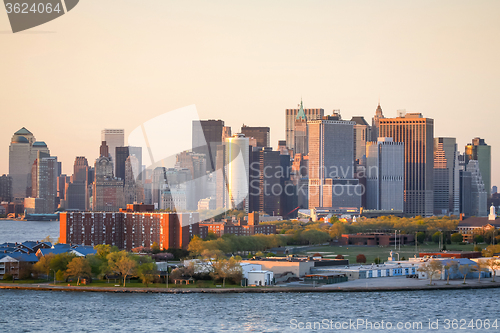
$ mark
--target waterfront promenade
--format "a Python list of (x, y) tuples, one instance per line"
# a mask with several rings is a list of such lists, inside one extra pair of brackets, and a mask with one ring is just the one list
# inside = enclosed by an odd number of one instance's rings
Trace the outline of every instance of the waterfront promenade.
[(54, 285), (49, 283), (31, 284), (5, 283), (0, 283), (0, 289), (36, 290), (55, 291), (98, 292), (131, 293), (244, 293), (270, 293), (291, 292), (295, 293), (306, 292), (369, 292), (427, 290), (471, 289), (500, 288), (500, 281), (491, 282), (491, 279), (484, 279), (479, 282), (475, 279), (469, 280), (464, 285), (462, 280), (452, 280), (448, 285), (446, 281), (440, 280), (433, 281), (433, 285), (429, 285), (429, 280), (410, 279), (402, 277), (389, 277), (385, 278), (365, 279), (355, 280), (337, 284), (314, 286), (309, 284), (293, 283), (278, 286), (260, 287), (224, 288), (155, 288), (118, 287), (113, 285), (109, 287), (75, 286)]

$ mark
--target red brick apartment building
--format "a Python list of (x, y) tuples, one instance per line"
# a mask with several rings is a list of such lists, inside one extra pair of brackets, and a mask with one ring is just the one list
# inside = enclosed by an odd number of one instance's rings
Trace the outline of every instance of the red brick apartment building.
[(127, 205), (127, 209), (116, 212), (60, 212), (60, 242), (85, 245), (108, 244), (123, 249), (130, 250), (136, 247), (151, 247), (155, 241), (162, 249), (175, 248), (187, 249), (190, 240), (195, 234), (200, 236), (199, 213), (154, 213), (152, 207), (144, 207), (147, 205)]
[(248, 236), (258, 234), (266, 234), (264, 235), (276, 234), (276, 225), (269, 225), (271, 224), (261, 225), (259, 223), (259, 216), (258, 212), (248, 213), (248, 222), (241, 219), (238, 223), (228, 222), (220, 222), (204, 223), (200, 223), (200, 237), (204, 238), (210, 232), (214, 232), (219, 238), (225, 234), (233, 234), (239, 236)]

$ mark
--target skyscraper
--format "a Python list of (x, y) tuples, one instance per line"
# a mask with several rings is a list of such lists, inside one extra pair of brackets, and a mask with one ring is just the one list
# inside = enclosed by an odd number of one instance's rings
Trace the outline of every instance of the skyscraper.
[[(354, 129), (354, 159), (359, 165), (366, 153), (366, 147), (367, 141), (370, 141), (371, 137), (371, 129), (369, 125), (366, 121), (363, 116), (353, 116), (351, 121), (355, 122)], [(372, 141), (377, 142), (377, 139)]]
[(476, 160), (469, 160), (467, 164), (466, 171), (471, 173), (471, 178), (471, 215), (478, 217), (483, 217), (487, 216), (488, 207), (487, 206), (487, 192), (481, 175), (479, 162)]
[(353, 130), (354, 122), (341, 120), (340, 115), (327, 116), (320, 120), (313, 120), (308, 122), (309, 134), (309, 162), (308, 166), (309, 182), (309, 208), (330, 208), (337, 211), (349, 209), (359, 209), (361, 205), (361, 189), (359, 189), (359, 181), (354, 178), (354, 153)]
[(192, 148), (193, 152), (206, 155), (207, 165), (207, 171), (212, 172), (215, 170), (215, 160), (217, 145), (222, 143), (223, 130), (224, 126), (224, 121), (220, 120), (201, 120), (199, 121), (193, 121), (192, 138)]
[(434, 123), (433, 119), (425, 118), (419, 113), (409, 113), (396, 118), (385, 118), (379, 119), (380, 126), (378, 135), (382, 137), (392, 137), (395, 142), (404, 142), (405, 150), (405, 214), (412, 216), (433, 216), (434, 197), (433, 180), (434, 171), (433, 164)]
[(241, 133), (245, 135), (245, 137), (249, 138), (252, 137), (256, 139), (256, 146), (259, 147), (270, 147), (270, 128), (268, 127), (252, 127), (244, 125), (241, 128)]
[(124, 147), (117, 147), (115, 152), (116, 158), (114, 162), (116, 164), (115, 171), (116, 169), (115, 176), (125, 181), (125, 162), (129, 156), (134, 156), (137, 160), (138, 165), (137, 169), (133, 171), (138, 173), (133, 177), (137, 178), (141, 178), (142, 166), (142, 147), (137, 147), (128, 146)]
[(286, 112), (286, 146), (290, 149), (294, 149), (295, 143), (294, 138), (295, 140), (295, 132), (294, 134), (295, 126), (295, 122), (300, 109), (302, 109), (308, 121), (313, 120), (322, 119), (324, 115), (324, 109), (319, 108), (319, 109), (303, 109), (302, 99), (298, 109), (286, 109), (285, 114)]
[(456, 140), (455, 138), (446, 138), (440, 137), (434, 139), (434, 214), (441, 215), (453, 214), (458, 215), (460, 210), (459, 181), (458, 154)]
[(116, 153), (115, 151), (116, 147), (123, 147), (124, 145), (124, 130), (122, 129), (105, 129), (101, 131), (101, 141), (106, 141), (112, 161), (116, 164), (115, 162), (116, 160)]
[(489, 197), (490, 197), (491, 187), (491, 146), (487, 145), (483, 139), (476, 137), (465, 148), (465, 153), (468, 160), (477, 160), (479, 165), (479, 169), (481, 173), (482, 178)]
[(242, 133), (237, 133), (230, 138), (226, 139), (225, 148), (226, 146), (226, 164), (225, 162), (228, 191), (228, 201), (229, 205), (225, 208), (243, 210), (248, 213), (249, 207), (249, 202), (248, 198), (249, 188), (249, 140)]
[(280, 200), (282, 196), (282, 187), (280, 183), (280, 174), (281, 169), (280, 160), (280, 151), (272, 151), (271, 147), (254, 148), (250, 154), (249, 183), (249, 212), (264, 212), (270, 215), (282, 215), (280, 204)]
[(25, 198), (27, 195), (27, 188), (30, 187), (30, 179), (32, 163), (30, 164), (31, 145), (36, 141), (32, 133), (24, 127), (13, 134), (9, 148), (9, 174), (12, 178), (12, 194), (13, 198)]
[(4, 174), (0, 178), (0, 202), (11, 202), (12, 200), (12, 177)]
[(400, 142), (394, 142), (392, 138), (385, 138), (379, 137), (378, 142), (367, 142), (366, 147), (366, 202), (366, 209), (375, 210), (402, 212), (404, 211), (404, 143)]
[(371, 141), (372, 141), (376, 142), (379, 136), (379, 132), (380, 120), (385, 118), (382, 111), (381, 107), (379, 102), (374, 118), (373, 116), (372, 120), (371, 137)]
[(27, 198), (24, 200), (25, 204), (25, 209), (28, 214), (38, 213), (45, 214), (50, 214), (54, 212), (56, 208), (58, 166), (57, 157), (52, 157), (48, 154), (38, 150), (37, 157), (33, 163), (31, 176), (32, 188), (31, 198)]
[(294, 154), (308, 155), (308, 134), (307, 117), (304, 111), (302, 101), (301, 102), (300, 107), (295, 120), (294, 127), (294, 146), (293, 148)]

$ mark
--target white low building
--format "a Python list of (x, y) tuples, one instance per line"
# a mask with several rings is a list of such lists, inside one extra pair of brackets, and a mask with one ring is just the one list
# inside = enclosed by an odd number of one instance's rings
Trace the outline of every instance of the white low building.
[(251, 286), (268, 286), (273, 284), (274, 279), (273, 272), (269, 271), (249, 271), (248, 274), (248, 285)]

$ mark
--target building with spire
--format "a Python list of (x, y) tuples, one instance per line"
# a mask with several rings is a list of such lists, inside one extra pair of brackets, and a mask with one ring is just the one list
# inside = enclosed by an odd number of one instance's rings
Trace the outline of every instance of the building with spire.
[(285, 114), (286, 112), (286, 145), (288, 149), (294, 149), (295, 145), (295, 122), (301, 108), (307, 120), (308, 121), (313, 120), (322, 119), (324, 115), (324, 109), (320, 108), (312, 109), (303, 109), (302, 99), (298, 109), (286, 109)]
[(304, 111), (302, 100), (301, 101), (300, 107), (295, 120), (294, 127), (294, 154), (308, 155), (308, 134), (307, 117)]
[(372, 119), (371, 137), (371, 141), (372, 141), (376, 142), (379, 136), (380, 119), (384, 119), (385, 118), (383, 114), (382, 109), (379, 102), (378, 106), (376, 110), (375, 115)]

